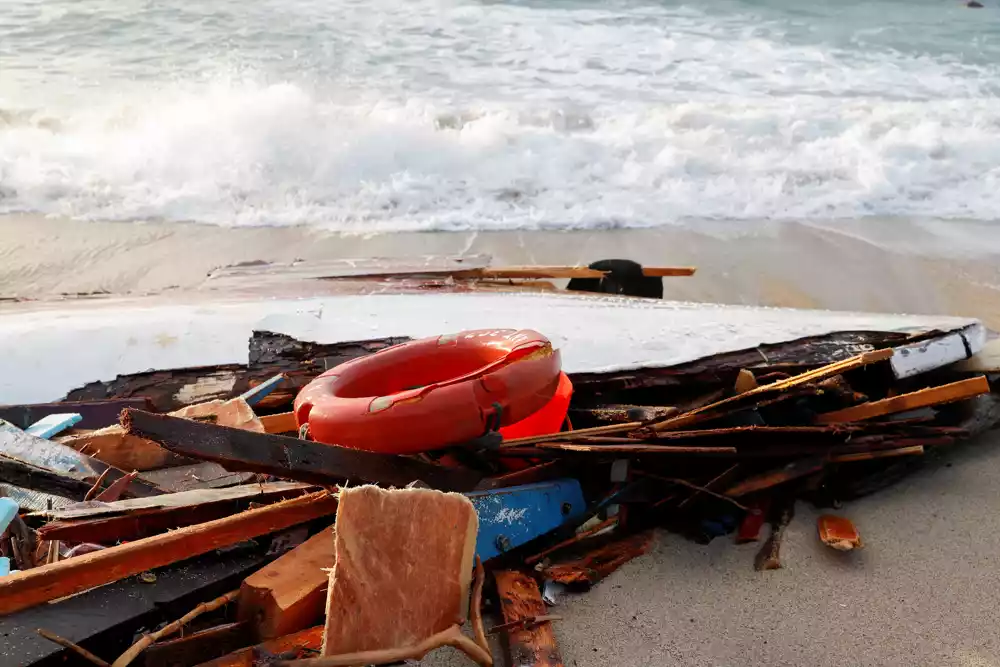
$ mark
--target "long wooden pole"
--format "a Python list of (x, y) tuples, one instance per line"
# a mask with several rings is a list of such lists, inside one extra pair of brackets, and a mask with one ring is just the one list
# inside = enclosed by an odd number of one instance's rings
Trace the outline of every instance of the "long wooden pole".
[(147, 570), (183, 560), (254, 537), (277, 531), (336, 512), (337, 499), (323, 491), (216, 520), (135, 541), (0, 578), (0, 615), (5, 615), (46, 602), (131, 576)]

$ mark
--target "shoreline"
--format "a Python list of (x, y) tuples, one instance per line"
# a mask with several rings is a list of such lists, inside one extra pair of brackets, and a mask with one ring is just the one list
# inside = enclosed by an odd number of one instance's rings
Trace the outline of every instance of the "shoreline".
[(422, 232), (363, 236), (334, 233), (311, 227), (228, 228), (191, 223), (159, 223), (85, 222), (31, 215), (0, 215), (0, 297), (39, 299), (82, 293), (136, 294), (196, 288), (212, 269), (247, 261), (283, 262), (302, 260), (489, 254), (495, 264), (585, 264), (603, 258), (628, 258), (647, 265), (693, 265), (700, 269), (693, 278), (665, 278), (665, 298), (700, 302), (877, 312), (973, 316), (1000, 330), (1000, 231), (995, 224), (955, 221), (866, 220), (831, 223), (703, 222), (696, 229), (677, 227), (580, 231)]

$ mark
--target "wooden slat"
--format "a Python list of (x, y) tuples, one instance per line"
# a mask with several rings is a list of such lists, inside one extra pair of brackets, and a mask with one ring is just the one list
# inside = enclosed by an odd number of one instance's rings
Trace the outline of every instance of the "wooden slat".
[(919, 445), (889, 449), (833, 455), (829, 458), (829, 462), (838, 463), (844, 463), (902, 456), (918, 455), (923, 455), (924, 451), (924, 447)]
[(466, 491), (474, 488), (482, 476), (468, 469), (448, 468), (423, 462), (413, 458), (377, 454), (338, 447), (294, 438), (230, 428), (129, 409), (122, 413), (122, 426), (130, 433), (148, 438), (175, 452), (191, 457), (218, 462), (230, 471), (243, 470), (268, 473), (295, 480), (323, 484), (332, 484), (347, 479), (354, 481), (361, 480), (402, 487), (418, 479), (435, 488), (447, 490)]
[(559, 442), (552, 442), (548, 443), (539, 443), (537, 447), (542, 449), (582, 453), (609, 454), (613, 453), (630, 454), (698, 455), (717, 455), (736, 454), (738, 450), (734, 447), (697, 447), (635, 444), (637, 445), (618, 444), (596, 445), (579, 444)]
[(244, 623), (228, 623), (223, 625), (196, 632), (177, 638), (162, 640), (153, 644), (143, 651), (143, 667), (177, 667), (183, 665), (193, 665), (211, 656), (222, 656), (247, 645), (252, 641), (248, 625)]
[(654, 431), (676, 430), (703, 421), (736, 409), (750, 406), (794, 388), (813, 382), (817, 382), (869, 364), (889, 359), (893, 354), (891, 348), (864, 353), (851, 358), (812, 370), (781, 381), (759, 387), (660, 422), (653, 426)]
[(195, 463), (142, 473), (140, 477), (168, 493), (173, 493), (198, 489), (221, 488), (247, 483), (256, 478), (256, 474), (251, 472), (229, 472), (217, 463), (204, 461)]
[(0, 615), (4, 615), (145, 571), (189, 558), (261, 535), (280, 530), (336, 512), (337, 500), (327, 492), (319, 492), (224, 518), (124, 544), (0, 578)]
[(238, 618), (249, 623), (258, 640), (272, 639), (305, 629), (321, 621), (324, 616), (329, 575), (327, 570), (336, 564), (333, 527), (323, 530), (246, 579), (241, 586), (238, 604)]
[[(546, 615), (547, 609), (534, 579), (523, 572), (518, 571), (502, 570), (494, 573), (498, 595), (500, 599), (504, 622), (509, 623)], [(544, 622), (528, 629), (509, 631), (507, 635), (507, 645), (510, 655), (508, 664), (526, 667), (561, 667), (564, 663), (556, 641), (551, 622)]]
[(293, 432), (297, 431), (298, 427), (295, 417), (294, 412), (287, 412), (271, 415), (266, 415), (259, 418), (264, 427), (265, 433), (274, 434)]
[(985, 375), (935, 387), (928, 388), (877, 401), (870, 402), (836, 411), (822, 414), (817, 417), (817, 423), (824, 424), (853, 422), (930, 406), (945, 404), (969, 398), (990, 392), (990, 387)]
[(725, 490), (725, 495), (732, 497), (738, 497), (773, 487), (818, 471), (824, 467), (824, 460), (818, 457), (796, 461), (779, 469), (769, 471), (743, 479)]

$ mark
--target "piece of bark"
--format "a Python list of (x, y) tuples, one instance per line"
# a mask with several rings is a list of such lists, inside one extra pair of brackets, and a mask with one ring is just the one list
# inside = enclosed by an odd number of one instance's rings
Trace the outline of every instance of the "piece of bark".
[(165, 501), (159, 504), (120, 502), (101, 505), (64, 508), (65, 515), (57, 511), (40, 513), (58, 518), (38, 528), (41, 539), (59, 539), (71, 542), (88, 542), (113, 545), (120, 541), (136, 540), (179, 528), (224, 518), (245, 510), (253, 504), (267, 504), (306, 494), (310, 486), (280, 482), (265, 484), (255, 484), (216, 490), (205, 490), (163, 495)]
[(916, 409), (959, 401), (990, 392), (990, 387), (985, 375), (939, 386), (928, 388), (819, 415), (817, 419), (817, 423), (837, 423), (858, 421)]
[(575, 559), (562, 561), (546, 567), (542, 571), (544, 578), (567, 585), (578, 584), (593, 585), (613, 572), (629, 561), (648, 552), (652, 544), (652, 533), (647, 531), (607, 543)]
[[(495, 572), (496, 586), (501, 605), (504, 622), (509, 623), (535, 618), (546, 615), (546, 608), (535, 580), (523, 572), (506, 570)], [(509, 654), (507, 664), (521, 666), (548, 667), (561, 667), (564, 663), (556, 641), (551, 622), (546, 622), (529, 628), (508, 632), (506, 646)]]
[(334, 532), (332, 527), (323, 530), (246, 579), (242, 584), (238, 605), (238, 618), (250, 624), (258, 641), (272, 639), (305, 629), (321, 621), (325, 610), (329, 571), (335, 564)]
[(0, 578), (0, 615), (4, 615), (161, 566), (189, 558), (261, 535), (274, 532), (336, 512), (336, 499), (325, 492), (319, 492), (224, 518), (124, 544), (38, 568)]
[(322, 645), (324, 626), (317, 626), (296, 633), (264, 642), (197, 665), (197, 667), (259, 667), (268, 665), (273, 657), (280, 656), (281, 659), (293, 659), (310, 657), (316, 655)]
[(845, 518), (827, 514), (820, 516), (817, 520), (817, 527), (820, 541), (827, 546), (839, 551), (849, 551), (862, 548), (863, 544), (860, 535), (852, 522)]
[(371, 485), (341, 489), (336, 524), (336, 563), (329, 586), (326, 628), (323, 655), (329, 656), (366, 651), (411, 647), (466, 620), (478, 521), (473, 504), (465, 496), (426, 489), (385, 490)]
[(122, 423), (127, 432), (152, 439), (171, 450), (184, 455), (217, 462), (231, 470), (245, 470), (268, 473), (291, 479), (322, 484), (332, 484), (347, 480), (361, 480), (402, 487), (418, 479), (435, 488), (463, 491), (472, 490), (481, 478), (479, 474), (469, 470), (433, 465), (413, 458), (370, 453), (288, 437), (247, 431), (127, 409), (122, 415)]

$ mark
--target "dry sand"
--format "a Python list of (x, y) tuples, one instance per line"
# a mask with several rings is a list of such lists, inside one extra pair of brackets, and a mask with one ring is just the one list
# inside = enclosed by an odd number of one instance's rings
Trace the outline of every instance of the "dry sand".
[[(587, 594), (570, 597), (556, 610), (565, 617), (556, 627), (566, 664), (578, 667), (659, 665), (710, 666), (775, 665), (833, 667), (864, 665), (1000, 667), (999, 596), (1000, 592), (1000, 437), (991, 434), (879, 495), (849, 504), (840, 512), (856, 521), (867, 546), (862, 552), (846, 555), (831, 552), (816, 542), (814, 510), (800, 504), (782, 551), (785, 569), (759, 574), (751, 566), (757, 545), (735, 546), (725, 537), (703, 547), (663, 533), (651, 554), (631, 562)], [(696, 278), (666, 280), (668, 297), (719, 302), (977, 316), (1000, 329), (1000, 239), (993, 227), (968, 223), (843, 223), (834, 229), (802, 225), (741, 225), (738, 232), (720, 223), (687, 230), (480, 234), (473, 233), (392, 235), (369, 238), (336, 236), (302, 228), (232, 230), (192, 225), (81, 223), (21, 216), (0, 217), (0, 295), (42, 298), (64, 292), (141, 292), (196, 287), (211, 268), (241, 261), (474, 253), (491, 253), (498, 263), (575, 263), (622, 256), (650, 264), (699, 265)], [(424, 662), (439, 665), (467, 664), (462, 658), (441, 650)]]
[(624, 257), (650, 265), (698, 265), (696, 277), (666, 279), (667, 298), (709, 302), (924, 314), (974, 315), (1000, 330), (1000, 230), (995, 226), (971, 222), (927, 223), (892, 221), (845, 222), (825, 227), (796, 224), (700, 223), (696, 231), (682, 228), (564, 232), (450, 233), (396, 234), (368, 237), (338, 235), (303, 227), (234, 229), (188, 224), (81, 222), (26, 216), (1, 216), (0, 221), (0, 297), (41, 298), (61, 293), (105, 291), (113, 293), (145, 292), (197, 286), (216, 267), (252, 260), (276, 261), (425, 255), (490, 254), (498, 264), (588, 263), (601, 258)]

